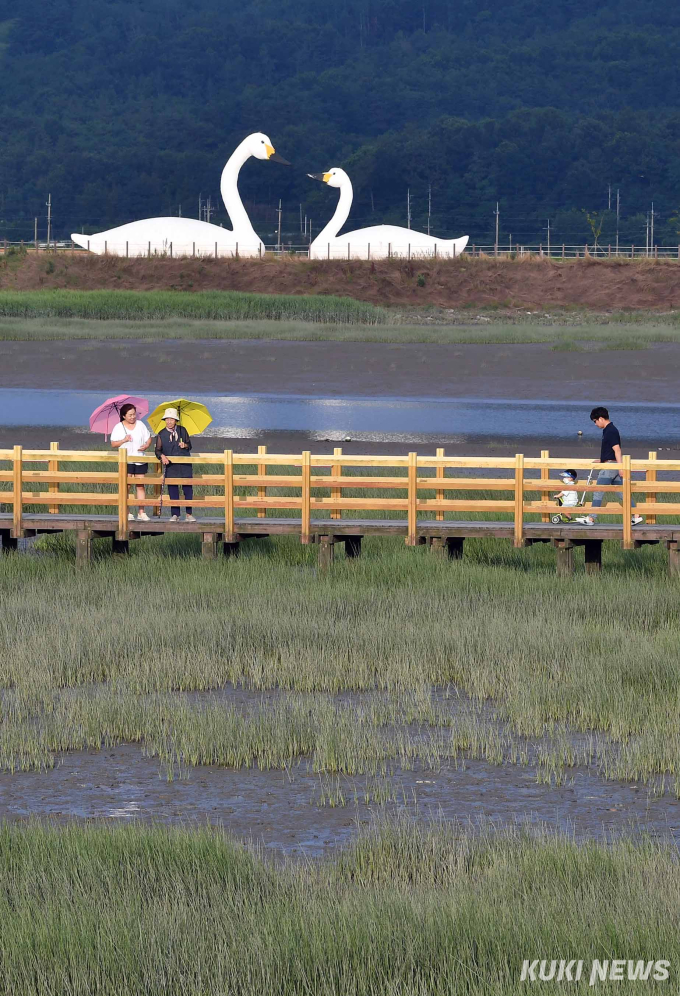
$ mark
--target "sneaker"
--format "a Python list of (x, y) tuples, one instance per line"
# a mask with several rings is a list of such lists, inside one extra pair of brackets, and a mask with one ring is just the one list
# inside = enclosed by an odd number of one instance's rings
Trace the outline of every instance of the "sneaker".
[(131, 512), (129, 512), (128, 515), (128, 520), (135, 520), (135, 515)]
[(196, 518), (192, 515), (188, 513), (185, 517), (185, 521), (188, 522), (195, 522)]
[(634, 514), (631, 519), (632, 525), (636, 525), (640, 524), (644, 521), (642, 516), (640, 515)]
[(172, 522), (177, 522), (179, 521), (179, 517), (176, 515), (172, 515), (169, 521)]
[(148, 516), (144, 511), (140, 511), (138, 514), (137, 519), (143, 521), (149, 521), (149, 517)]
[(578, 517), (573, 521), (580, 523), (580, 524), (591, 525), (595, 524), (595, 519), (590, 515), (582, 516)]

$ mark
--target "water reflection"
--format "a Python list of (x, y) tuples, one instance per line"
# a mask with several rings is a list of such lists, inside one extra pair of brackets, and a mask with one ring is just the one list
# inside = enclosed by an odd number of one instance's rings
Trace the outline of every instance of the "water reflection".
[[(342, 441), (347, 436), (360, 441), (430, 442), (457, 443), (470, 436), (499, 439), (530, 437), (577, 439), (579, 429), (590, 444), (601, 436), (589, 421), (590, 401), (564, 401), (461, 398), (313, 398), (287, 394), (273, 395), (229, 396), (195, 394), (194, 398), (207, 405), (215, 419), (205, 435), (254, 438), (266, 431), (302, 431), (319, 440)], [(91, 411), (103, 400), (103, 392), (17, 389), (0, 390), (0, 422), (6, 425), (85, 427)], [(632, 403), (612, 406), (612, 415), (627, 441), (655, 439), (661, 435), (666, 443), (680, 441), (680, 405)], [(148, 398), (151, 408), (169, 399), (167, 395), (149, 394)]]

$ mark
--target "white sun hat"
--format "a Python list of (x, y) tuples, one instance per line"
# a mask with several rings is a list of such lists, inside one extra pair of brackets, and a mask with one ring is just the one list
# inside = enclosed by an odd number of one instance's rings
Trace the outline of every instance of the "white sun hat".
[(168, 407), (165, 411), (162, 417), (162, 421), (163, 420), (170, 418), (174, 419), (179, 422), (180, 417), (178, 411), (174, 408)]

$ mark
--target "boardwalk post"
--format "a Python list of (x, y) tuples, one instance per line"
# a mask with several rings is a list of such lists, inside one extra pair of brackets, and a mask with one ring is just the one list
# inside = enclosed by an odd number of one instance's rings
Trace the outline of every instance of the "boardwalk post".
[[(58, 473), (59, 465), (58, 460), (54, 459), (50, 459), (48, 463), (48, 469), (50, 473)], [(49, 493), (57, 493), (59, 490), (59, 486), (58, 482), (51, 482), (49, 485)], [(57, 504), (49, 507), (49, 514), (59, 514), (59, 505)], [(50, 452), (56, 452), (59, 448), (59, 443), (54, 441), (50, 443)]]
[(631, 458), (629, 454), (622, 457), (623, 495), (623, 545), (624, 549), (633, 549), (632, 527), (631, 484)]
[[(267, 463), (260, 463), (257, 468), (257, 472), (260, 477), (266, 476), (267, 472)], [(265, 499), (267, 495), (267, 490), (266, 486), (258, 486), (257, 495), (259, 499)], [(264, 455), (267, 453), (267, 449), (266, 445), (258, 445), (258, 455)], [(267, 510), (258, 508), (257, 513), (257, 517), (260, 518), (266, 517)]]
[(91, 559), (91, 554), (92, 532), (88, 529), (82, 529), (77, 531), (76, 538), (76, 567), (82, 567), (89, 566)]
[[(342, 464), (334, 464), (331, 469), (332, 477), (340, 477), (342, 474)], [(330, 490), (332, 499), (337, 500), (342, 497), (342, 488), (334, 488)], [(342, 516), (342, 511), (339, 509), (332, 509), (330, 515), (331, 519), (340, 519)], [(336, 457), (342, 456), (342, 447), (335, 447), (333, 455)]]
[(311, 451), (303, 451), (302, 456), (301, 479), (301, 543), (306, 545), (310, 543), (311, 538)]
[[(647, 483), (655, 483), (657, 480), (657, 473), (656, 469), (648, 468), (646, 472), (646, 479)], [(655, 492), (647, 493), (646, 498), (647, 503), (656, 503), (657, 499), (656, 491)], [(646, 520), (647, 524), (652, 525), (656, 524), (656, 515), (648, 515)], [(657, 461), (657, 451), (650, 451), (648, 455), (649, 461)]]
[(557, 540), (555, 543), (557, 554), (557, 563), (556, 567), (558, 576), (563, 577), (571, 576), (574, 571), (573, 548), (573, 543), (569, 540)]
[(224, 540), (225, 544), (232, 544), (236, 542), (234, 516), (234, 490), (233, 451), (229, 449), (224, 451), (224, 501), (225, 531)]
[(355, 535), (353, 536), (345, 536), (344, 541), (346, 558), (351, 559), (355, 559), (361, 556), (362, 536), (360, 535)]
[(600, 574), (602, 563), (602, 540), (587, 540), (584, 542), (585, 562), (585, 569), (587, 574)]
[(23, 536), (22, 521), (23, 499), (23, 451), (22, 446), (14, 446), (13, 453), (13, 516), (12, 537), (19, 538)]
[[(154, 499), (160, 501), (162, 494), (163, 483), (152, 485), (152, 494)], [(157, 518), (161, 517), (161, 511), (160, 502), (158, 505), (154, 505), (152, 511), (152, 516)], [(153, 473), (162, 475), (163, 469), (162, 464), (159, 462), (158, 466)]]
[[(445, 474), (445, 467), (437, 465), (435, 473), (438, 479), (444, 478)], [(436, 457), (441, 458), (445, 457), (445, 452), (444, 448), (436, 448)], [(444, 521), (445, 515), (443, 511), (436, 511), (436, 521)], [(444, 491), (440, 489), (436, 491), (436, 500), (444, 500)]]
[(202, 535), (202, 555), (204, 559), (212, 560), (216, 559), (217, 555), (218, 534), (213, 532), (204, 532)]
[[(547, 464), (544, 468), (543, 465), (540, 470), (540, 477), (541, 481), (548, 481), (550, 470)], [(550, 497), (549, 491), (541, 491), (541, 502), (548, 502)], [(541, 517), (541, 521), (545, 523), (550, 522), (550, 513), (544, 512)], [(541, 460), (545, 460), (549, 459), (549, 450), (541, 450)]]
[(462, 559), (464, 546), (464, 537), (448, 537), (446, 540), (446, 548), (449, 559)]
[(320, 570), (324, 571), (329, 569), (332, 565), (334, 561), (334, 556), (335, 538), (331, 535), (320, 535), (318, 539), (319, 548), (318, 553), (318, 565)]
[(523, 533), (524, 480), (524, 454), (516, 454), (515, 465), (515, 480), (514, 485), (515, 489), (514, 502), (514, 547), (520, 547), (524, 546)]
[(118, 534), (116, 538), (124, 541), (128, 541), (128, 502), (127, 461), (127, 450), (121, 446), (118, 451)]
[(410, 546), (417, 546), (417, 452), (409, 452), (408, 457), (408, 531), (406, 544)]
[(680, 576), (680, 551), (679, 542), (676, 540), (667, 541), (667, 546), (669, 558), (668, 563), (668, 571), (669, 577), (674, 578)]

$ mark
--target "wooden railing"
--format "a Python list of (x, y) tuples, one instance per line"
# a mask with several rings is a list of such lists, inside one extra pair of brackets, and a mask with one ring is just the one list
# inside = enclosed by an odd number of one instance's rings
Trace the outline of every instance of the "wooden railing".
[[(614, 464), (599, 465), (584, 459), (551, 458), (545, 450), (538, 459), (518, 454), (513, 458), (446, 456), (442, 448), (435, 455), (379, 456), (344, 455), (339, 447), (331, 454), (271, 454), (261, 445), (256, 453), (199, 453), (173, 461), (202, 467), (192, 479), (166, 477), (165, 484), (188, 484), (207, 490), (190, 501), (163, 499), (165, 507), (191, 505), (196, 510), (219, 510), (227, 543), (236, 537), (235, 520), (237, 510), (253, 510), (259, 517), (281, 510), (299, 512), (301, 542), (310, 543), (310, 523), (315, 513), (340, 518), (343, 513), (372, 512), (396, 513), (407, 520), (407, 545), (417, 544), (419, 516), (442, 521), (446, 513), (486, 513), (512, 519), (515, 545), (522, 546), (527, 515), (546, 521), (560, 508), (550, 495), (565, 486), (550, 473), (567, 466), (583, 472), (575, 490), (622, 493), (624, 502), (610, 501), (597, 510), (598, 516), (623, 516), (622, 539), (625, 547), (633, 547), (631, 496), (647, 495), (636, 507), (654, 525), (657, 515), (680, 516), (680, 480), (658, 481), (659, 472), (680, 472), (680, 461), (659, 460), (653, 451), (645, 461), (624, 456), (619, 468), (624, 485), (606, 486), (584, 483), (589, 470), (614, 469)], [(130, 487), (141, 480), (129, 478), (126, 451), (64, 451), (54, 442), (48, 450), (22, 449), (0, 450), (0, 463), (9, 463), (9, 469), (0, 469), (0, 502), (12, 507), (12, 535), (23, 535), (25, 506), (45, 506), (52, 515), (74, 506), (86, 507), (90, 515), (108, 507), (117, 509), (117, 536), (124, 539), (132, 527), (127, 514), (138, 506), (158, 508), (160, 504), (161, 469), (153, 454), (148, 459), (154, 471), (142, 480), (156, 493), (142, 500), (130, 496)], [(456, 476), (456, 471), (505, 471), (508, 477)], [(75, 463), (111, 465), (108, 470), (68, 470)], [(506, 492), (508, 497), (466, 496), (465, 492)], [(676, 501), (657, 501), (658, 495), (678, 494)], [(359, 488), (379, 495), (349, 495)], [(92, 484), (101, 490), (72, 490)], [(294, 493), (272, 494), (272, 488)], [(395, 491), (397, 495), (382, 496), (383, 491)], [(633, 479), (633, 474), (644, 474), (644, 479)], [(587, 512), (591, 503), (587, 500), (582, 511)]]

